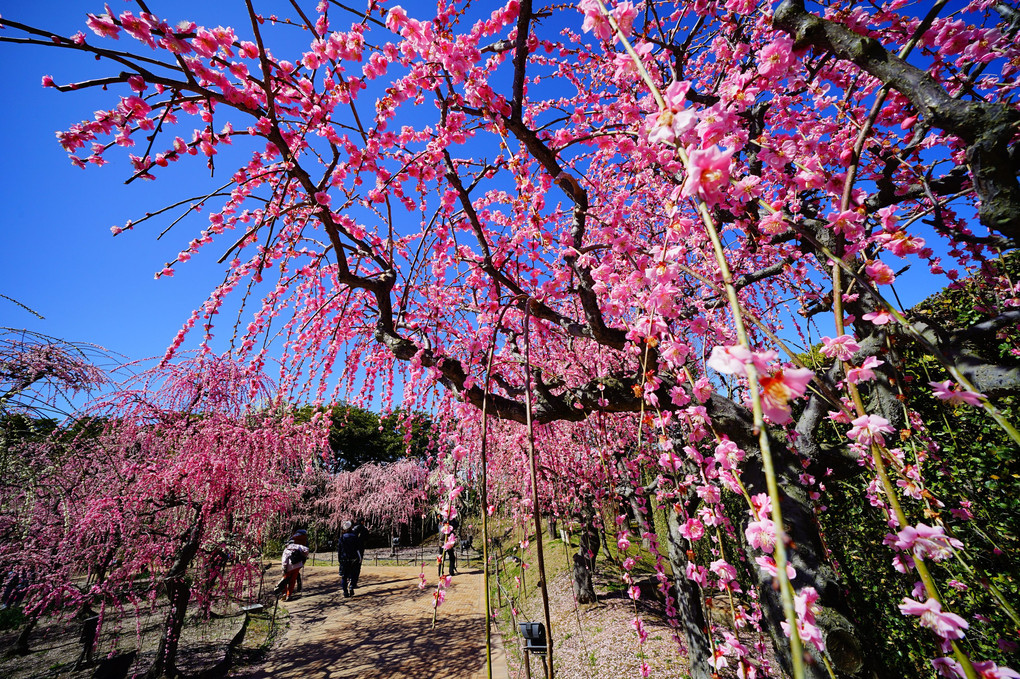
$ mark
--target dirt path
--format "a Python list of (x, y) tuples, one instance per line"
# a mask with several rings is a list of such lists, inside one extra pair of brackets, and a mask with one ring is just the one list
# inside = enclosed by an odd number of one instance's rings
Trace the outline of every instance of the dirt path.
[[(304, 591), (285, 604), (290, 614), (289, 630), (258, 671), (244, 675), (251, 679), (299, 677), (303, 679), (349, 677), (384, 677), (482, 679), (486, 677), (484, 637), (484, 594), (480, 569), (469, 569), (456, 575), (439, 610), (435, 631), (431, 629), (436, 572), (434, 566), (426, 571), (431, 586), (418, 590), (418, 567), (364, 567), (356, 596), (344, 599), (335, 567), (317, 566), (304, 568)], [(495, 638), (493, 652), (493, 679), (507, 679), (504, 651)]]

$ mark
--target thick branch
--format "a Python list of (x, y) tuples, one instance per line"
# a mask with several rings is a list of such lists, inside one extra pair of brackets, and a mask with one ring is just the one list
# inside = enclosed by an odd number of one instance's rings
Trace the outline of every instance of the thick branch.
[(954, 332), (947, 332), (922, 320), (914, 321), (914, 328), (928, 341), (938, 348), (949, 361), (966, 376), (979, 391), (990, 396), (1020, 393), (1020, 365), (1011, 365), (992, 361), (986, 356), (988, 347), (994, 347), (994, 335), (1003, 327), (1020, 325), (1020, 310), (1011, 310), (994, 318)]
[(922, 116), (932, 125), (959, 137), (967, 144), (966, 156), (973, 178), (976, 193), (980, 199), (979, 216), (985, 226), (1006, 236), (1015, 243), (1020, 241), (1020, 184), (1017, 180), (1017, 167), (1009, 152), (1010, 144), (1020, 125), (1020, 112), (1008, 105), (978, 101), (964, 101), (953, 97), (929, 74), (886, 51), (877, 40), (857, 34), (839, 23), (817, 17), (805, 10), (803, 0), (785, 0), (775, 11), (773, 25), (791, 34), (798, 46), (810, 45), (833, 53), (840, 58), (851, 62), (908, 98)]
[(521, 0), (517, 24), (517, 33), (515, 42), (513, 93), (511, 104), (511, 118), (516, 121), (521, 121), (523, 113), (524, 93), (526, 74), (526, 65), (528, 53), (528, 38), (530, 31), (530, 23), (532, 16), (532, 0)]

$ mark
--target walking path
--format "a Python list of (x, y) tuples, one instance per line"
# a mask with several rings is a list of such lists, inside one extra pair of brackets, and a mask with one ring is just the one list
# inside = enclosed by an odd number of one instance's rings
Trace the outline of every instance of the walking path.
[[(425, 566), (429, 584), (423, 591), (418, 588), (420, 569), (416, 567), (364, 566), (356, 596), (344, 598), (335, 566), (306, 566), (303, 572), (303, 592), (292, 597), (288, 603), (280, 602), (290, 613), (288, 632), (252, 679), (275, 678), (328, 679), (358, 677), (486, 679), (484, 594), (481, 569), (459, 571), (447, 591), (445, 602), (439, 608), (436, 626), (432, 629), (433, 597), (436, 580), (436, 565)], [(507, 679), (505, 655), (497, 637), (493, 638), (493, 679)]]

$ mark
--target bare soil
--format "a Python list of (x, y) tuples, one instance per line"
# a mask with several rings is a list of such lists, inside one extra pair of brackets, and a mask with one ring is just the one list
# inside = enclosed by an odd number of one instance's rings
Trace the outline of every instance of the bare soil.
[[(320, 554), (306, 566), (303, 592), (274, 610), (275, 596), (263, 594), (263, 612), (252, 615), (243, 645), (237, 651), (229, 676), (235, 679), (374, 677), (419, 677), (481, 679), (485, 677), (483, 580), (477, 553), (459, 563), (461, 574), (455, 577), (432, 628), (432, 599), (437, 573), (435, 555), (430, 549), (402, 549), (394, 557), (388, 549), (370, 550), (363, 571), (361, 587), (353, 598), (343, 598), (335, 565), (328, 554)], [(565, 564), (557, 564), (548, 582), (558, 679), (612, 679), (641, 676), (642, 663), (647, 663), (650, 678), (679, 679), (688, 676), (687, 655), (671, 629), (661, 600), (654, 597), (631, 601), (618, 577), (607, 567), (596, 579), (598, 603), (576, 605)], [(47, 677), (130, 677), (144, 672), (153, 661), (163, 614), (127, 611), (104, 626), (93, 664), (75, 672), (72, 668), (82, 652), (80, 620), (48, 618), (32, 632), (29, 655), (0, 657), (0, 679), (33, 679)], [(540, 595), (532, 571), (521, 588), (504, 577), (502, 590), (490, 601), (495, 611), (494, 679), (525, 676), (517, 622), (542, 620)], [(214, 617), (206, 618), (195, 609), (182, 635), (178, 666), (188, 677), (212, 677), (210, 671), (223, 660), (227, 645), (245, 621), (238, 602), (216, 607)], [(10, 648), (17, 636), (18, 629), (0, 630), (0, 649)], [(532, 677), (542, 677), (541, 656), (531, 656)], [(640, 644), (634, 619), (641, 619), (648, 638)], [(428, 586), (422, 591), (417, 585), (423, 562)], [(758, 638), (743, 633), (740, 641), (752, 648)], [(266, 575), (267, 589), (275, 585), (276, 567)], [(734, 676), (732, 666), (719, 672), (722, 678)]]

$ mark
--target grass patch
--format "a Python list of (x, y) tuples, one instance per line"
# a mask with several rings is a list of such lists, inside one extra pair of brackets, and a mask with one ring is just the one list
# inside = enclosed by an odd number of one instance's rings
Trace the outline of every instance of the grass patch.
[(19, 607), (7, 607), (0, 610), (0, 631), (7, 631), (17, 629), (24, 625), (27, 620)]

